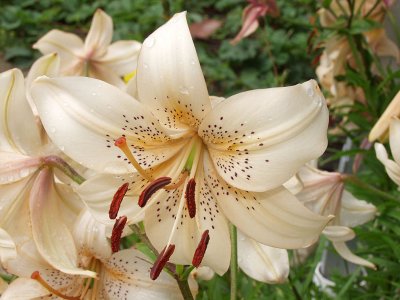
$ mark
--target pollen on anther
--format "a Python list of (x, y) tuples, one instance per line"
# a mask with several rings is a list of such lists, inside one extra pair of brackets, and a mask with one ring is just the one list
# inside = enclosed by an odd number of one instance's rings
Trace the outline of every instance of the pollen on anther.
[(125, 226), (127, 221), (127, 217), (126, 216), (122, 216), (116, 220), (112, 230), (111, 241), (111, 248), (113, 253), (115, 253), (119, 251), (120, 249), (120, 242), (123, 230)]
[(171, 183), (171, 178), (169, 177), (160, 177), (150, 183), (142, 192), (139, 197), (138, 204), (141, 208), (145, 206), (152, 195), (159, 190)]
[(185, 196), (187, 207), (189, 214), (190, 218), (194, 218), (196, 213), (195, 191), (196, 183), (194, 179), (195, 178), (191, 178), (188, 182), (186, 186)]
[(129, 185), (129, 183), (125, 183), (119, 187), (117, 191), (114, 195), (112, 202), (109, 209), (109, 217), (110, 219), (114, 219), (116, 218), (120, 208), (121, 203), (128, 189)]
[(204, 257), (210, 238), (209, 235), (209, 230), (205, 230), (202, 235), (201, 239), (197, 247), (193, 256), (192, 263), (193, 266), (198, 267), (201, 263)]

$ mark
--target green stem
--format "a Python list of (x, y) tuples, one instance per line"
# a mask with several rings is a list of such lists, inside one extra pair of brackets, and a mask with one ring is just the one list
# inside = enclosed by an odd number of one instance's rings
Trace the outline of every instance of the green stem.
[(296, 299), (297, 300), (302, 300), (302, 298), (300, 294), (292, 281), (290, 275), (288, 278), (288, 282), (294, 295)]
[(177, 279), (177, 282), (180, 290), (184, 299), (187, 300), (194, 300), (192, 293), (191, 293), (189, 285), (187, 279), (183, 280)]
[(392, 201), (400, 202), (400, 200), (397, 198), (370, 185), (360, 180), (358, 177), (350, 175), (345, 175), (347, 176), (343, 176), (343, 180), (346, 182), (356, 185), (382, 198), (387, 200)]
[(129, 227), (140, 239), (153, 253), (156, 257), (160, 254), (159, 253), (155, 247), (152, 244), (145, 233), (143, 233), (141, 229), (138, 225), (134, 224), (130, 224)]
[(236, 227), (232, 224), (230, 224), (230, 231), (231, 247), (231, 251), (230, 272), (230, 300), (236, 300), (237, 298), (237, 285), (238, 263), (237, 242), (237, 231)]
[(183, 273), (180, 277), (182, 280), (187, 280), (188, 277), (195, 267), (194, 266), (190, 266), (186, 268)]
[(79, 184), (82, 184), (85, 180), (86, 179), (79, 174), (65, 161), (61, 158), (57, 156), (53, 155), (51, 155), (43, 158), (43, 162), (44, 164), (49, 166), (54, 167), (60, 170), (74, 181)]

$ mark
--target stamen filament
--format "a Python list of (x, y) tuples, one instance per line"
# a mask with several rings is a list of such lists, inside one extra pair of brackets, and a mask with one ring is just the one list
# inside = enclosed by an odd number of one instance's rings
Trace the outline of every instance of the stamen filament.
[(53, 294), (61, 298), (69, 300), (79, 300), (80, 298), (81, 297), (68, 296), (63, 294), (49, 285), (41, 276), (39, 272), (40, 271), (36, 271), (31, 274), (31, 279), (33, 279), (37, 281), (46, 289)]
[(202, 235), (201, 239), (195, 251), (192, 261), (192, 265), (196, 267), (197, 269), (201, 263), (204, 257), (210, 238), (209, 235), (209, 230), (205, 230)]
[(153, 281), (154, 280), (158, 278), (162, 270), (172, 255), (175, 249), (175, 245), (171, 244), (168, 245), (164, 247), (164, 248), (159, 255), (153, 266), (150, 271), (150, 277)]
[(112, 202), (109, 209), (109, 217), (110, 219), (114, 219), (116, 218), (120, 208), (120, 206), (125, 195), (128, 189), (129, 185), (129, 183), (124, 183), (123, 185), (119, 187), (117, 191), (114, 195)]
[(119, 251), (120, 249), (120, 242), (123, 230), (125, 226), (127, 221), (127, 217), (125, 216), (121, 216), (121, 217), (117, 219), (113, 227), (111, 238), (111, 245), (112, 253), (115, 253)]
[(149, 181), (152, 181), (152, 177), (142, 168), (133, 155), (126, 142), (126, 138), (124, 137), (120, 137), (115, 141), (114, 145), (118, 147), (125, 155), (140, 175)]
[(138, 204), (141, 208), (145, 206), (147, 202), (153, 194), (167, 185), (171, 183), (171, 178), (169, 177), (160, 177), (150, 183), (142, 192), (139, 197)]
[(183, 171), (178, 178), (178, 180), (174, 183), (168, 185), (163, 188), (166, 190), (172, 190), (176, 189), (182, 185), (187, 177), (188, 177), (189, 173), (187, 171)]

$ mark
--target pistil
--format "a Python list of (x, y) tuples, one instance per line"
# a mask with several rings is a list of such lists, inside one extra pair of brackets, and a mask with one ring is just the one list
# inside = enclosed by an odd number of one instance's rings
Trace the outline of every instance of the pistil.
[(140, 175), (149, 181), (152, 181), (152, 177), (142, 168), (133, 155), (126, 142), (126, 138), (124, 137), (120, 137), (115, 141), (114, 145), (118, 147), (125, 155), (130, 162)]
[(49, 285), (41, 276), (39, 272), (40, 271), (36, 271), (31, 274), (31, 279), (33, 279), (37, 281), (46, 289), (53, 294), (61, 298), (69, 300), (78, 300), (81, 298), (78, 296), (76, 297), (72, 296), (68, 296), (63, 294)]

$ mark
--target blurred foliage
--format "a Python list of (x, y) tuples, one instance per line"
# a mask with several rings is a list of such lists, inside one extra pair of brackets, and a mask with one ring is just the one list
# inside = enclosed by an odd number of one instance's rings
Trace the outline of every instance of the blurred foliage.
[[(333, 28), (325, 31), (312, 23), (318, 4), (329, 8), (330, 0), (319, 1), (305, 0), (277, 1), (280, 12), (279, 18), (265, 17), (261, 22), (260, 28), (252, 35), (233, 47), (229, 42), (240, 30), (242, 10), (248, 4), (242, 0), (167, 0), (163, 1), (149, 0), (92, 1), (76, 0), (2, 0), (0, 12), (0, 51), (6, 59), (18, 67), (27, 68), (40, 54), (30, 46), (52, 28), (76, 33), (82, 37), (86, 36), (94, 10), (101, 7), (114, 19), (114, 39), (133, 39), (141, 41), (176, 12), (187, 10), (189, 22), (197, 22), (209, 18), (223, 21), (223, 25), (208, 40), (196, 40), (195, 43), (209, 89), (210, 94), (226, 97), (240, 91), (273, 86), (294, 84), (315, 77), (313, 61), (321, 53), (318, 49), (309, 55), (309, 38), (315, 28), (320, 30), (314, 42), (318, 44), (334, 34), (355, 39), (356, 51), (362, 57), (365, 73), (348, 66), (344, 75), (336, 79), (361, 88), (365, 95), (366, 103), (356, 102), (351, 108), (350, 113), (332, 115), (332, 124), (346, 134), (330, 136), (330, 146), (321, 164), (327, 169), (336, 169), (339, 158), (346, 156), (353, 158), (358, 154), (363, 154), (363, 164), (356, 175), (364, 185), (348, 184), (347, 188), (356, 196), (377, 205), (379, 218), (355, 230), (358, 236), (356, 253), (369, 259), (378, 266), (378, 271), (367, 270), (357, 271), (350, 275), (334, 274), (336, 299), (400, 299), (400, 250), (399, 246), (400, 226), (400, 195), (395, 185), (387, 176), (383, 166), (376, 160), (373, 148), (361, 149), (361, 143), (400, 87), (400, 71), (394, 71), (387, 65), (378, 65), (378, 72), (369, 72), (379, 61), (368, 47), (361, 33), (381, 25), (367, 20), (355, 19), (351, 27), (346, 27), (346, 20), (340, 17)], [(241, 299), (328, 299), (328, 295), (321, 291), (312, 281), (313, 272), (322, 255), (325, 243), (321, 242), (315, 253), (301, 266), (292, 268), (288, 282), (280, 285), (270, 285), (262, 284), (239, 272), (239, 295)], [(198, 299), (229, 299), (229, 272), (225, 276), (202, 282)], [(351, 148), (345, 152), (340, 149), (347, 138), (353, 142)], [(136, 238), (130, 237), (125, 247), (135, 244), (143, 249)]]

